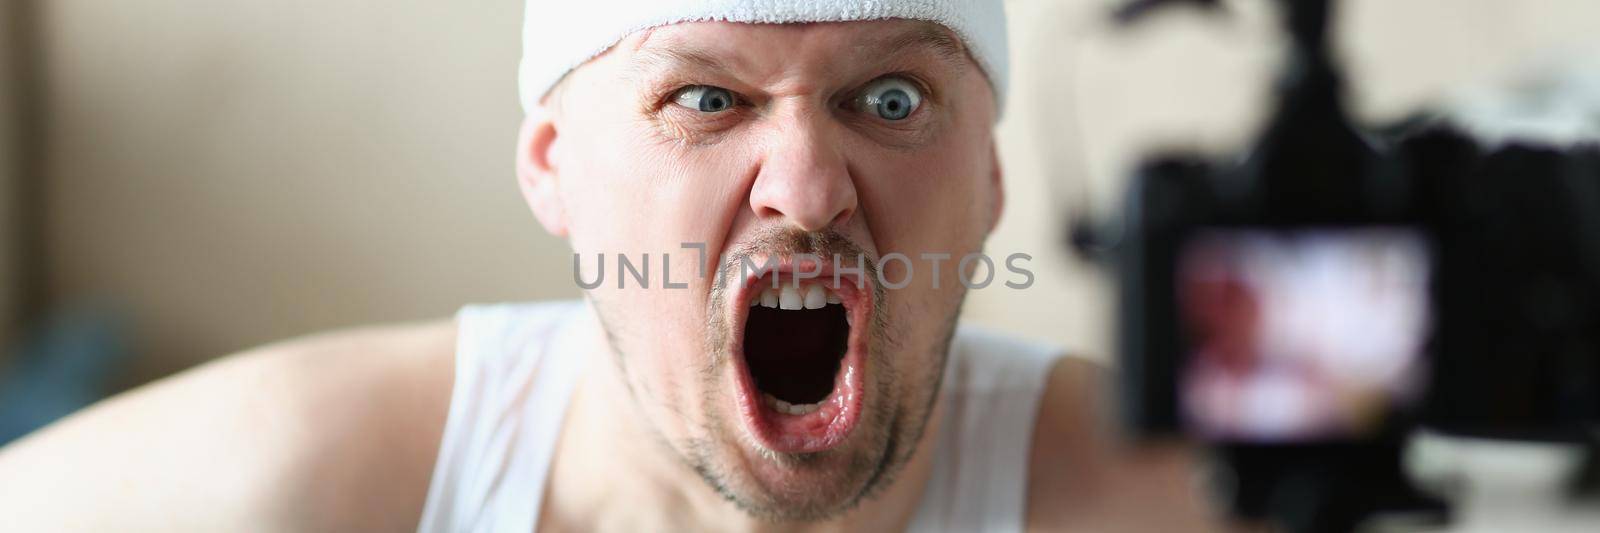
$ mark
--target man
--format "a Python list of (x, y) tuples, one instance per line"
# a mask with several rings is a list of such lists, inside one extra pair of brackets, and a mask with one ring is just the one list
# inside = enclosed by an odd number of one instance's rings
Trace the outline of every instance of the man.
[[(0, 452), (0, 522), (3, 530), (392, 530), (453, 531), (597, 530), (1046, 530), (1113, 519), (1129, 529), (1193, 511), (1179, 457), (1110, 455), (1095, 430), (1094, 368), (1043, 348), (957, 328), (956, 319), (972, 269), (949, 260), (937, 269), (921, 258), (977, 254), (1002, 213), (1003, 187), (992, 134), (1005, 84), (1004, 28), (1000, 1), (906, 1), (835, 5), (829, 2), (594, 2), (530, 8), (522, 80), (526, 109), (515, 162), (521, 189), (539, 223), (571, 244), (584, 302), (468, 307), (454, 321), (334, 334), (257, 349), (105, 402)], [(625, 277), (624, 260), (655, 276)]]

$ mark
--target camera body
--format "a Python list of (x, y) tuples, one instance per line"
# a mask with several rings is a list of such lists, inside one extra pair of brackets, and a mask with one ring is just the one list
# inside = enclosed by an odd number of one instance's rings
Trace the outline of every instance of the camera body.
[(1485, 145), (1443, 124), (1420, 124), (1379, 136), (1353, 126), (1342, 107), (1340, 76), (1324, 42), (1331, 0), (1283, 0), (1285, 23), (1294, 42), (1290, 64), (1280, 83), (1276, 110), (1265, 131), (1245, 156), (1223, 165), (1184, 153), (1149, 158), (1132, 176), (1119, 218), (1097, 238), (1075, 223), (1074, 240), (1081, 250), (1108, 260), (1118, 281), (1117, 334), (1123, 425), (1134, 438), (1185, 437), (1208, 443), (1228, 471), (1227, 504), (1239, 516), (1280, 518), (1293, 530), (1349, 531), (1362, 517), (1388, 510), (1445, 510), (1443, 505), (1415, 491), (1403, 476), (1400, 459), (1407, 435), (1420, 428), (1450, 435), (1594, 444), (1600, 428), (1600, 149), (1590, 146)]
[[(1208, 434), (1229, 442), (1288, 443), (1364, 440), (1389, 421), (1455, 435), (1546, 441), (1585, 442), (1600, 428), (1600, 150), (1593, 146), (1484, 145), (1448, 127), (1434, 126), (1398, 135), (1391, 141), (1370, 141), (1349, 129), (1320, 123), (1317, 113), (1282, 115), (1245, 163), (1226, 167), (1183, 155), (1155, 157), (1132, 178), (1121, 218), (1122, 237), (1112, 258), (1118, 280), (1118, 333), (1125, 421), (1137, 434)], [(1254, 337), (1326, 337), (1334, 340), (1313, 348), (1273, 341), (1252, 351), (1302, 352), (1333, 349), (1322, 366), (1388, 364), (1389, 369), (1366, 374), (1384, 394), (1351, 408), (1379, 409), (1382, 420), (1364, 426), (1272, 434), (1207, 430), (1185, 406), (1184, 385), (1217, 330), (1222, 307), (1195, 304), (1195, 276), (1240, 277), (1240, 269), (1278, 281), (1255, 291), (1313, 293), (1265, 295), (1257, 311), (1272, 328), (1274, 314), (1320, 312)], [(1196, 254), (1228, 254), (1223, 266), (1196, 267)], [(1329, 283), (1347, 289), (1314, 291)], [(1323, 330), (1303, 324), (1320, 319)], [(1353, 344), (1338, 340), (1366, 336)]]
[(1430, 356), (1433, 369), (1419, 423), (1426, 427), (1451, 434), (1524, 440), (1591, 442), (1600, 428), (1600, 150), (1594, 145), (1559, 147), (1520, 145), (1485, 147), (1449, 132), (1432, 132), (1407, 139), (1400, 146), (1400, 155), (1409, 161), (1414, 178), (1429, 188), (1428, 227), (1438, 251), (1433, 301), (1440, 317)]

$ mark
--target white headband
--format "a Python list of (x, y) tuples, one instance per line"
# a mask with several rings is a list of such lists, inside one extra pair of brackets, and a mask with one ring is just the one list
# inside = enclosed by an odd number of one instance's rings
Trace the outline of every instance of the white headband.
[(791, 23), (859, 21), (889, 19), (925, 20), (943, 25), (960, 37), (993, 86), (998, 110), (1003, 107), (1009, 65), (1006, 26), (1002, 0), (571, 0), (536, 3), (530, 0), (526, 7), (523, 37), (523, 55), (519, 70), (520, 98), (525, 111), (535, 108), (542, 97), (566, 74), (637, 31), (681, 22), (718, 21), (753, 23)]

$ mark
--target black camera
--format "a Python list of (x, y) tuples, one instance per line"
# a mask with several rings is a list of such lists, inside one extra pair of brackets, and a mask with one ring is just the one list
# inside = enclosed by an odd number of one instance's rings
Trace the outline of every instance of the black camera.
[(1592, 146), (1556, 148), (1514, 144), (1485, 145), (1444, 125), (1424, 121), (1384, 131), (1363, 130), (1349, 122), (1340, 99), (1341, 78), (1326, 46), (1331, 0), (1283, 0), (1283, 13), (1294, 45), (1270, 124), (1247, 155), (1224, 165), (1181, 153), (1149, 158), (1132, 178), (1122, 211), (1109, 228), (1078, 222), (1073, 225), (1077, 248), (1107, 261), (1119, 282), (1117, 321), (1123, 422), (1135, 437), (1183, 436), (1208, 442), (1231, 471), (1230, 507), (1241, 516), (1277, 516), (1298, 530), (1349, 530), (1360, 517), (1386, 510), (1445, 510), (1441, 504), (1415, 491), (1401, 473), (1400, 452), (1407, 434), (1419, 428), (1452, 435), (1591, 443), (1600, 428), (1600, 151)]

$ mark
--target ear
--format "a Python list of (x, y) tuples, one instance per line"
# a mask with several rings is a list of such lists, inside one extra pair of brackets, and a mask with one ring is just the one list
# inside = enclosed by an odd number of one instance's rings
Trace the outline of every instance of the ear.
[(522, 124), (518, 139), (515, 166), (520, 189), (530, 209), (547, 232), (558, 237), (566, 237), (568, 232), (568, 221), (563, 201), (558, 188), (559, 171), (556, 155), (558, 133), (551, 113), (542, 106), (529, 110)]
[(992, 171), (990, 178), (992, 182), (993, 195), (992, 200), (992, 217), (989, 223), (988, 232), (993, 233), (1002, 217), (1005, 205), (1005, 193), (1003, 171), (996, 144), (991, 140), (990, 152)]

